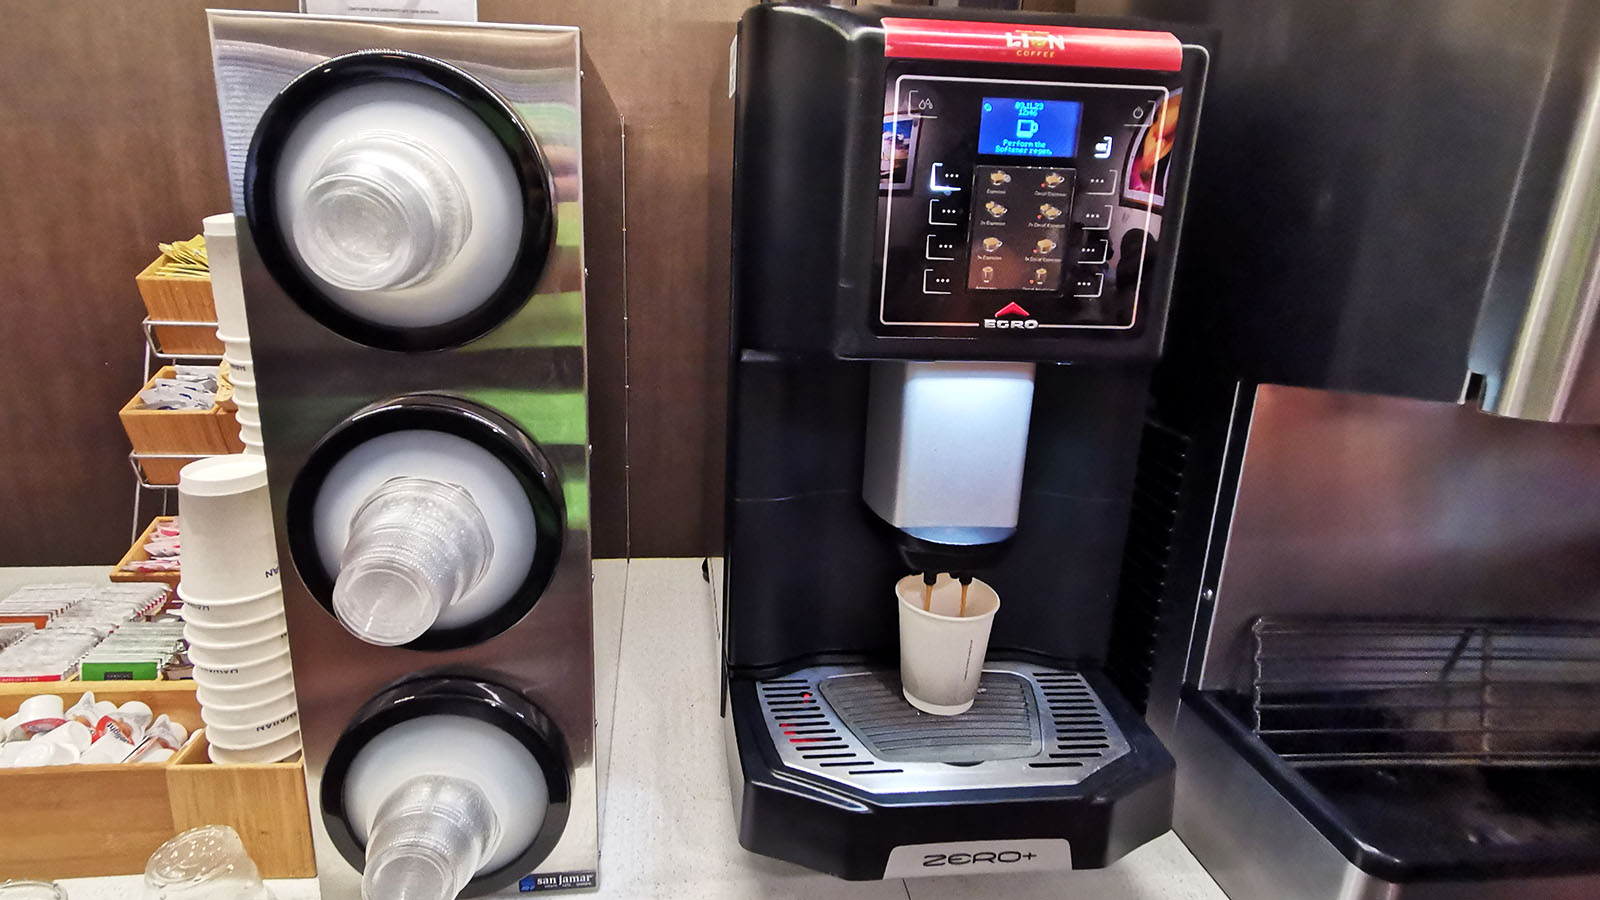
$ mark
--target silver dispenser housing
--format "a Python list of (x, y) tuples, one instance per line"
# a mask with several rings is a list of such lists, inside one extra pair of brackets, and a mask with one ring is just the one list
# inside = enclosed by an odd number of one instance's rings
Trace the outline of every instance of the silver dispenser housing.
[[(370, 764), (394, 729), (457, 715), (515, 737), (553, 779), (543, 811), (559, 826), (537, 833), (527, 855), (466, 886), (465, 896), (519, 896), (528, 891), (594, 886), (598, 855), (595, 759), (584, 301), (582, 129), (579, 32), (573, 27), (448, 24), (215, 11), (209, 17), (234, 211), (240, 218), (240, 251), (291, 645), (299, 694), (319, 877), (325, 897), (360, 896), (362, 830), (343, 821), (354, 799), (340, 785), (355, 770), (381, 780), (393, 767)], [(422, 60), (491, 91), (510, 131), (531, 136), (548, 176), (538, 190), (552, 218), (547, 248), (536, 247), (540, 273), (498, 318), (434, 343), (429, 352), (406, 352), (404, 327), (392, 330), (390, 346), (337, 332), (337, 318), (315, 317), (267, 263), (245, 217), (252, 148), (262, 116), (285, 88), (336, 60), (376, 48), (394, 58)], [(429, 423), (412, 430), (460, 428), (514, 475), (513, 483), (538, 501), (537, 561), (518, 596), (528, 601), (470, 635), (437, 635), (395, 648), (366, 643), (344, 629), (328, 607), (328, 562), (297, 518), (297, 490), (306, 492), (311, 470), (354, 458), (400, 420)]]

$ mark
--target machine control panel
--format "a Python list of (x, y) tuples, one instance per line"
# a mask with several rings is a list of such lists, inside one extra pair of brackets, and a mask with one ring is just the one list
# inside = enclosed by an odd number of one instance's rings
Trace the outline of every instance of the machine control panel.
[(1182, 92), (1162, 85), (993, 79), (891, 71), (886, 87), (877, 235), (880, 245), (878, 300), (870, 322), (873, 333), (888, 336), (1058, 335), (1070, 330), (1130, 331), (1139, 323), (1141, 277), (1158, 247), (1165, 188)]

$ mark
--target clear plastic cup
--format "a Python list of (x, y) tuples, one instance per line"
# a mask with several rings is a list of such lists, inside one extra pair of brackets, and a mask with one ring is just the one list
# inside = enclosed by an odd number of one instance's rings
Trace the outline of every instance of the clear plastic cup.
[(356, 291), (398, 290), (427, 280), (457, 255), (471, 230), (471, 212), (465, 188), (448, 162), (431, 148), (400, 132), (371, 131), (338, 143), (323, 161), (294, 218), (293, 236), (299, 254), (313, 273), (336, 287)]
[(193, 829), (179, 834), (158, 848), (149, 860), (145, 871), (143, 900), (271, 900), (256, 865), (245, 849), (237, 832), (231, 826), (213, 825)]
[(406, 781), (380, 805), (368, 839), (362, 890), (363, 900), (455, 900), (483, 862), (499, 846), (501, 825), (488, 798), (472, 782), (438, 775), (422, 775)]
[(495, 552), (488, 524), (469, 492), (457, 485), (412, 476), (388, 479), (364, 501), (353, 516), (333, 594), (333, 607), (340, 621), (356, 636), (370, 643), (387, 646), (405, 644), (426, 632), (444, 609), (458, 601), (481, 580)]
[(899, 610), (900, 666), (904, 697), (911, 705), (927, 713), (944, 716), (962, 714), (973, 705), (980, 681), (993, 619), (1000, 606), (998, 594), (987, 584), (973, 578), (967, 590), (964, 605), (960, 582), (948, 575), (939, 575), (931, 590), (926, 592), (922, 575), (908, 575), (895, 584)]
[(52, 882), (25, 880), (8, 880), (0, 883), (0, 900), (67, 900), (67, 894), (60, 886)]

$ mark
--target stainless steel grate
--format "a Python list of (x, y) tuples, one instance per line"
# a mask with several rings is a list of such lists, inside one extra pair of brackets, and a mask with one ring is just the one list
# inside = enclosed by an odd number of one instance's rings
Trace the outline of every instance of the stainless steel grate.
[(1263, 617), (1254, 622), (1253, 726), (1256, 734), (1288, 763), (1304, 766), (1358, 763), (1544, 765), (1600, 762), (1600, 625), (1541, 621), (1465, 620), (1298, 619)]
[(877, 670), (857, 676), (839, 676), (823, 680), (819, 690), (843, 722), (877, 758), (887, 761), (931, 761), (959, 763), (1037, 756), (1041, 743), (1039, 724), (1031, 685), (1022, 677), (1006, 672), (984, 672), (973, 708), (960, 715), (949, 717), (926, 716), (904, 700), (899, 679), (889, 670)]
[(978, 700), (969, 712), (951, 718), (916, 712), (903, 698), (897, 670), (859, 666), (818, 666), (781, 678), (756, 683), (772, 743), (788, 768), (872, 793), (907, 793), (946, 790), (1076, 784), (1128, 753), (1129, 744), (1087, 681), (1078, 673), (1022, 663), (996, 662), (986, 666)]

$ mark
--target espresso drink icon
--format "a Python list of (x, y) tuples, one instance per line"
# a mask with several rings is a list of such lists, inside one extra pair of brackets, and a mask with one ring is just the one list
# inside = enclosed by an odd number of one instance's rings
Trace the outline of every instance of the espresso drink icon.
[(984, 266), (980, 271), (981, 278), (982, 282), (987, 283), (992, 282), (994, 274), (994, 268), (991, 266)]
[(1048, 254), (1058, 245), (1053, 241), (1047, 238), (1039, 240), (1036, 244), (1036, 249), (1039, 254)]
[(1051, 172), (1043, 178), (1043, 186), (1047, 188), (1055, 188), (1064, 183), (1065, 178), (1057, 172)]
[(1062, 210), (1048, 203), (1040, 205), (1039, 212), (1040, 217), (1049, 220), (1053, 220), (1057, 218), (1062, 214)]
[(1048, 276), (1048, 271), (1045, 267), (1040, 267), (1035, 269), (1033, 277), (1029, 283), (1040, 285), (1045, 284)]
[(992, 184), (999, 185), (1008, 183), (1012, 180), (1010, 175), (1006, 172), (997, 170), (990, 173), (989, 177)]
[(987, 237), (982, 240), (982, 246), (985, 251), (993, 252), (999, 249), (1003, 243), (1000, 239), (993, 237)]
[(999, 218), (1004, 216), (1008, 210), (1006, 207), (993, 201), (989, 201), (985, 203), (985, 209), (992, 217)]

